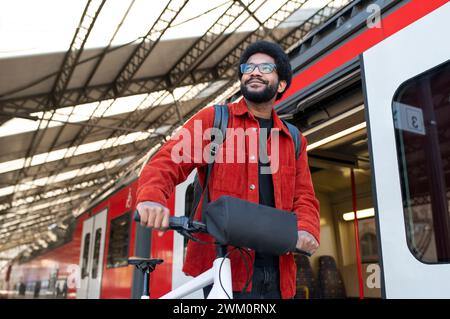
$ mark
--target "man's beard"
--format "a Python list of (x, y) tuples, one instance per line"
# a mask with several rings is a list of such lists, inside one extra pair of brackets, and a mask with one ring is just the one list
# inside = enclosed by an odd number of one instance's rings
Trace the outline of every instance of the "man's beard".
[(264, 90), (260, 91), (250, 91), (248, 90), (246, 84), (251, 80), (249, 80), (245, 82), (247, 83), (241, 83), (241, 91), (245, 99), (252, 102), (257, 103), (264, 103), (269, 101), (273, 99), (277, 93), (277, 87), (278, 85), (273, 86), (267, 83), (269, 82), (262, 80), (260, 82), (264, 82), (265, 86)]

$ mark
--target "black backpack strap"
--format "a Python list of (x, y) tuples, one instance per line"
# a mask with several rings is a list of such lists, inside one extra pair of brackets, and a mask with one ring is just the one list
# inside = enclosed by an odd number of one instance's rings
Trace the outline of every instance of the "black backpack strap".
[[(210, 157), (208, 161), (208, 164), (205, 176), (204, 190), (203, 192), (207, 191), (207, 188), (209, 183), (209, 179), (218, 149), (225, 139), (226, 135), (226, 130), (228, 122), (228, 109), (227, 105), (214, 105), (215, 112), (214, 113), (214, 118), (213, 127), (220, 129), (221, 133), (221, 137), (216, 135), (212, 138), (210, 145), (211, 146), (210, 153)], [(207, 194), (204, 198), (204, 203), (206, 197), (206, 203), (207, 201)]]
[(219, 128), (222, 134), (222, 141), (218, 141), (216, 142), (220, 145), (225, 139), (226, 135), (226, 131), (228, 123), (229, 114), (228, 113), (228, 106), (226, 105), (214, 105), (215, 110), (215, 114), (213, 126), (215, 128)]
[(301, 147), (301, 141), (300, 132), (298, 128), (294, 125), (282, 119), (282, 121), (288, 129), (292, 138), (294, 142), (295, 148), (296, 159), (298, 159), (300, 155)]
[(221, 133), (221, 139), (216, 140), (217, 136), (214, 136), (214, 140), (211, 141), (210, 158), (209, 158), (205, 176), (204, 188), (202, 190), (198, 178), (198, 174), (196, 174), (194, 181), (194, 198), (191, 213), (190, 219), (193, 219), (194, 215), (199, 203), (202, 194), (205, 194), (203, 198), (203, 208), (209, 202), (208, 197), (208, 190), (209, 178), (212, 171), (213, 166), (216, 155), (217, 155), (218, 149), (225, 139), (226, 135), (226, 131), (228, 124), (229, 114), (227, 105), (214, 105), (214, 116), (213, 127), (220, 129)]
[(209, 162), (207, 169), (205, 181), (205, 185), (207, 185), (209, 180), (209, 176), (212, 170), (212, 167), (214, 163), (216, 155), (217, 155), (218, 149), (225, 139), (226, 135), (226, 130), (228, 123), (228, 109), (227, 105), (214, 105), (214, 110), (215, 108), (213, 127), (221, 130), (221, 136), (214, 136), (211, 141), (210, 157)]

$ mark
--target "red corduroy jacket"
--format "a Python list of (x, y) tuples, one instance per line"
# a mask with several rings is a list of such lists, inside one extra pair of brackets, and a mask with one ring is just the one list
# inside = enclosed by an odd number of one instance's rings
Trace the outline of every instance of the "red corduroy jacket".
[[(206, 169), (206, 156), (209, 152), (210, 139), (203, 132), (213, 126), (214, 108), (210, 106), (202, 110), (192, 117), (151, 159), (141, 173), (137, 194), (137, 202), (150, 201), (157, 202), (167, 207), (167, 199), (173, 192), (176, 185), (184, 181), (193, 169), (197, 168), (200, 181), (204, 180)], [(224, 195), (236, 197), (255, 203), (259, 203), (258, 177), (258, 145), (259, 123), (248, 109), (244, 99), (238, 102), (229, 104), (229, 119), (226, 139), (219, 149), (209, 182), (209, 200), (213, 201)], [(296, 160), (294, 143), (287, 128), (273, 109), (273, 129), (278, 130), (278, 143), (271, 143), (277, 139), (274, 135), (273, 130), (267, 141), (267, 153), (269, 157), (273, 180), (275, 204), (277, 208), (297, 213), (297, 230), (305, 230), (311, 234), (320, 242), (319, 204), (314, 192), (308, 162), (306, 148), (307, 144), (306, 139), (302, 136), (300, 157)], [(183, 271), (189, 275), (196, 276), (210, 268), (216, 256), (215, 246), (189, 241)], [(280, 287), (282, 298), (292, 298), (296, 292), (296, 266), (293, 254), (289, 253), (280, 257)], [(244, 261), (240, 251), (234, 250), (230, 255), (233, 283), (233, 291), (242, 291), (248, 278), (248, 266), (251, 275), (253, 262)], [(196, 236), (203, 241), (214, 241), (207, 233)], [(201, 220), (201, 200), (194, 219)], [(242, 129), (245, 131), (245, 139), (236, 138)], [(230, 128), (241, 128), (234, 134)], [(255, 251), (249, 251), (253, 260)], [(251, 282), (247, 289), (251, 292)]]

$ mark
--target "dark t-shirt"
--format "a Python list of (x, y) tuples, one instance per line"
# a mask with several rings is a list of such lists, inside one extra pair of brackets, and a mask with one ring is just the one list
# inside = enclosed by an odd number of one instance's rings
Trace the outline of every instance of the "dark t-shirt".
[[(259, 203), (263, 205), (275, 207), (274, 190), (273, 185), (272, 174), (262, 174), (262, 172), (270, 172), (270, 162), (264, 163), (261, 162), (261, 154), (259, 154), (258, 168), (259, 186)], [(255, 265), (264, 266), (272, 266), (278, 268), (278, 264), (279, 260), (278, 256), (267, 255), (256, 252), (255, 257)], [(255, 117), (258, 121), (261, 129), (265, 128), (267, 133), (266, 138), (266, 143), (271, 131), (273, 124), (273, 118), (267, 119)], [(267, 150), (267, 146), (265, 149)]]
[[(268, 206), (275, 207), (274, 192), (273, 185), (272, 174), (267, 174), (267, 172), (270, 172), (270, 163), (262, 163), (261, 160), (264, 160), (259, 153), (258, 169), (259, 185), (259, 203)], [(266, 143), (271, 129), (273, 127), (273, 123), (272, 119), (265, 119), (256, 117), (259, 123), (261, 129), (265, 128), (267, 132)]]

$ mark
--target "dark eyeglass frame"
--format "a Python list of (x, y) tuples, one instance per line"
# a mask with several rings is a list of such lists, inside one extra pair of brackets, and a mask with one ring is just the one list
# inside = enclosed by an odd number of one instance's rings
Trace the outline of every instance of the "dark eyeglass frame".
[[(254, 68), (258, 68), (259, 71), (264, 74), (269, 74), (276, 70), (276, 64), (272, 63), (262, 63), (258, 64), (250, 63), (244, 63), (240, 65), (240, 69), (241, 73), (245, 74), (249, 74), (253, 72), (256, 69)], [(268, 69), (267, 71), (262, 68), (262, 67), (266, 67), (269, 66), (270, 72)]]

